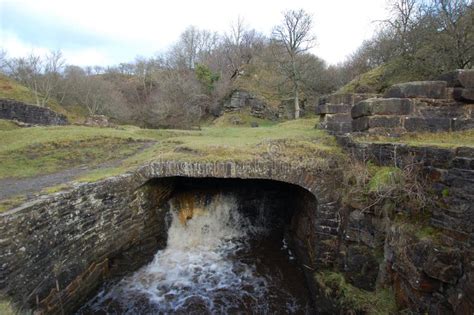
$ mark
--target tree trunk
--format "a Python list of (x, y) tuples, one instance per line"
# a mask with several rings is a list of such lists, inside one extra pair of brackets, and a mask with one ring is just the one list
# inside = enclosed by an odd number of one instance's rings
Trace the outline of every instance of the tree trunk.
[(295, 89), (294, 98), (294, 118), (297, 119), (300, 117), (300, 113), (299, 98), (299, 94), (297, 86)]

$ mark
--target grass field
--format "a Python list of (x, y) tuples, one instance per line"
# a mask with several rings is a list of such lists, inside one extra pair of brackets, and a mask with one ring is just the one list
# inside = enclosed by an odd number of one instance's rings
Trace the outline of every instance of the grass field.
[[(165, 159), (185, 161), (216, 161), (231, 160), (238, 161), (267, 158), (271, 155), (282, 161), (291, 161), (296, 160), (302, 163), (310, 163), (323, 158), (329, 153), (339, 152), (334, 139), (322, 131), (314, 129), (315, 119), (300, 120), (255, 128), (239, 127), (206, 127), (198, 131), (162, 130), (142, 129), (130, 126), (115, 128), (97, 128), (78, 126), (16, 128), (6, 122), (0, 123), (0, 160), (0, 178), (15, 178), (28, 177), (55, 172), (80, 165), (92, 166), (111, 160), (124, 159), (119, 166), (100, 170), (90, 174), (90, 179), (96, 179), (127, 170), (154, 159)], [(146, 149), (140, 150), (147, 143)]]

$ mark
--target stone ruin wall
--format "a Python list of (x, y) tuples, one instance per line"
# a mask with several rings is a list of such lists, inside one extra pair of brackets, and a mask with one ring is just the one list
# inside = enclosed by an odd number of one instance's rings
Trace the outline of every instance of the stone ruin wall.
[(386, 135), (397, 135), (409, 132), (425, 132), (456, 131), (474, 128), (474, 70), (458, 70), (444, 75), (437, 81), (422, 81), (397, 84), (389, 88), (383, 95), (365, 94), (336, 94), (321, 98), (316, 108), (316, 112), (320, 117), (319, 127), (327, 130), (335, 134), (340, 134), (356, 132)]
[(55, 112), (48, 108), (44, 107), (40, 107), (35, 105), (31, 105), (21, 102), (15, 100), (5, 99), (0, 99), (0, 119), (15, 120), (23, 123), (36, 125), (64, 125), (68, 124), (67, 118), (63, 115)]

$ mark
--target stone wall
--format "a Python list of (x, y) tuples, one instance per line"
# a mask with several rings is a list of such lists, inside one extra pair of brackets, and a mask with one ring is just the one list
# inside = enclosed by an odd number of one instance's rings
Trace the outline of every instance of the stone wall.
[(16, 120), (22, 122), (30, 124), (49, 125), (63, 125), (68, 124), (67, 118), (63, 115), (55, 112), (47, 108), (34, 105), (26, 104), (18, 101), (6, 99), (0, 99), (0, 119)]
[[(466, 147), (453, 148), (417, 147), (400, 144), (358, 143), (352, 141), (350, 137), (340, 137), (339, 141), (354, 157), (362, 161), (371, 161), (379, 165), (403, 167), (413, 163), (421, 165), (421, 171), (428, 179), (426, 191), (433, 203), (422, 213), (413, 213), (410, 208), (394, 210), (407, 220), (398, 220), (393, 217), (382, 216), (372, 209), (360, 210), (357, 205), (341, 210), (343, 214), (342, 239), (339, 270), (345, 274), (348, 281), (360, 288), (374, 290), (376, 286), (390, 286), (394, 290), (399, 308), (418, 313), (441, 314), (471, 314), (474, 309), (474, 264), (474, 178), (474, 149)], [(383, 248), (383, 259), (376, 253)]]
[(332, 133), (341, 134), (347, 133), (352, 131), (352, 127), (351, 108), (360, 101), (378, 96), (375, 94), (334, 94), (332, 95), (326, 96), (319, 98), (316, 108), (316, 114), (320, 115), (320, 121), (318, 125), (319, 128), (327, 130)]
[(59, 193), (25, 204), (20, 207), (0, 214), (0, 233), (2, 237), (0, 244), (0, 292), (20, 307), (47, 313), (68, 313), (77, 308), (97, 288), (104, 278), (114, 277), (122, 272), (134, 270), (148, 261), (156, 250), (164, 246), (166, 239), (165, 207), (164, 202), (172, 191), (174, 186), (173, 178), (180, 177), (202, 178), (211, 177), (218, 178), (269, 179), (297, 185), (312, 193), (318, 202), (307, 209), (306, 214), (311, 223), (300, 235), (302, 239), (300, 252), (313, 253), (304, 260), (313, 268), (328, 267), (333, 265), (336, 259), (339, 230), (339, 197), (337, 187), (341, 173), (337, 167), (328, 170), (300, 169), (294, 165), (271, 162), (237, 163), (233, 162), (211, 163), (196, 163), (163, 161), (145, 165), (135, 172), (89, 184), (82, 184), (69, 191)]
[(394, 85), (387, 90), (383, 96), (374, 98), (366, 94), (336, 94), (322, 99), (316, 110), (320, 117), (319, 127), (337, 134), (356, 132), (372, 133), (387, 135), (397, 135), (408, 132), (424, 132), (455, 131), (474, 128), (474, 70), (458, 70), (441, 76), (439, 81), (424, 81), (403, 83)]

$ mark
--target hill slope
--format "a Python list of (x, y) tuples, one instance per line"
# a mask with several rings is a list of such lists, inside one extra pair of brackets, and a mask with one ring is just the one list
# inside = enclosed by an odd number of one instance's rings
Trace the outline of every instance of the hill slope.
[[(0, 73), (0, 98), (12, 99), (29, 104), (36, 104), (36, 99), (34, 94), (31, 90), (12, 79)], [(84, 112), (80, 109), (75, 107), (67, 108), (67, 109), (54, 100), (50, 100), (47, 104), (47, 107), (53, 110), (66, 116), (70, 122), (82, 121), (84, 117)]]

